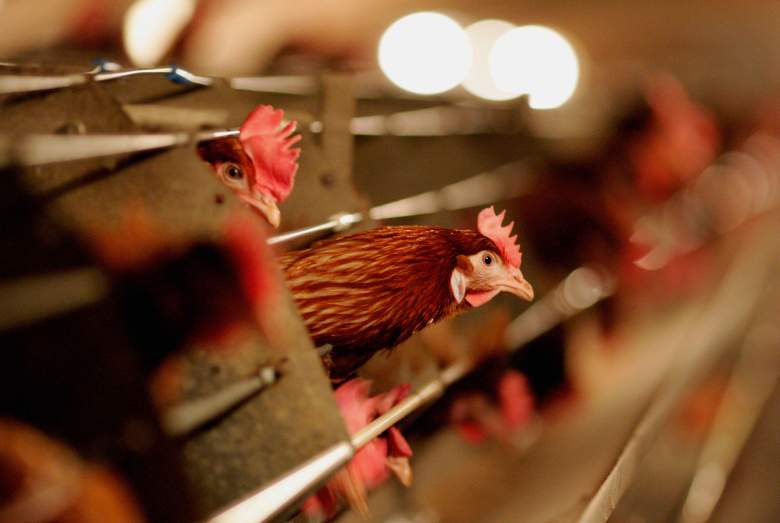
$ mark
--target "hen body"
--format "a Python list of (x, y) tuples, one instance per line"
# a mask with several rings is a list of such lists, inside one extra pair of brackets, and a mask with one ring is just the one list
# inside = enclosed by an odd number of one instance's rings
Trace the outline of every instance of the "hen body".
[(397, 226), (380, 228), (338, 239), (320, 242), (311, 248), (282, 255), (280, 260), (287, 282), (313, 340), (319, 346), (329, 344), (333, 347), (323, 360), (333, 381), (344, 380), (377, 351), (394, 347), (428, 325), (471, 307), (465, 300), (458, 303), (450, 290), (450, 277), (460, 255), (468, 256), (481, 251), (497, 251), (497, 246), (487, 237), (475, 231), (416, 226)]

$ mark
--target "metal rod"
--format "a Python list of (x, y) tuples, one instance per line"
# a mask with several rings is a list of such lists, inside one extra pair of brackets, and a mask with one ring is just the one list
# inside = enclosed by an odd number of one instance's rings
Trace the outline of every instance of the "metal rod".
[[(220, 78), (197, 75), (183, 68), (174, 65), (145, 68), (123, 68), (120, 64), (106, 61), (87, 72), (71, 74), (37, 75), (0, 74), (0, 94), (24, 93), (65, 88), (83, 84), (92, 81), (102, 82), (137, 76), (158, 75), (166, 75), (171, 81), (209, 87), (222, 82), (234, 90), (287, 95), (314, 95), (321, 91), (321, 85), (318, 77), (311, 75), (288, 75)], [(355, 74), (354, 78), (357, 85), (356, 96), (362, 99), (376, 99), (388, 97), (416, 100), (426, 100), (443, 99), (438, 97), (416, 95), (394, 87), (379, 74)], [(0, 67), (20, 67), (24, 64), (0, 63)]]
[(182, 68), (173, 65), (152, 68), (126, 69), (115, 71), (102, 72), (94, 75), (94, 80), (98, 82), (115, 80), (134, 76), (157, 75), (166, 75), (172, 82), (191, 84), (207, 87), (215, 85), (216, 79), (209, 77), (194, 74)]
[(72, 75), (50, 76), (18, 75), (0, 75), (0, 94), (6, 94), (32, 92), (59, 89), (76, 86), (86, 83), (87, 79), (84, 74), (70, 74)]
[(255, 77), (235, 77), (227, 80), (229, 86), (236, 90), (271, 93), (281, 94), (304, 95), (313, 95), (320, 91), (319, 81), (313, 76), (300, 76), (277, 76)]
[(163, 413), (161, 421), (162, 427), (170, 436), (179, 437), (187, 434), (209, 422), (221, 416), (240, 403), (275, 383), (279, 376), (278, 370), (272, 366), (261, 368), (257, 375), (231, 384), (208, 396), (188, 401), (170, 408)]
[[(118, 64), (106, 62), (89, 71), (81, 73), (58, 75), (0, 74), (0, 94), (24, 93), (65, 88), (84, 84), (91, 81), (104, 82), (139, 76), (157, 76), (164, 75), (174, 82), (191, 84), (207, 87), (215, 86), (221, 79), (195, 74), (183, 68), (173, 65), (145, 68), (123, 68)], [(292, 75), (288, 76), (242, 77), (224, 79), (228, 86), (236, 90), (297, 95), (311, 95), (319, 91), (319, 83), (314, 76)], [(1, 64), (7, 68), (15, 64)]]
[(100, 82), (111, 81), (130, 77), (154, 75), (165, 75), (173, 82), (190, 84), (208, 87), (216, 84), (216, 79), (195, 74), (174, 65), (148, 68), (131, 68), (123, 69), (117, 64), (110, 62), (106, 62), (89, 71), (82, 73), (59, 75), (32, 75), (0, 74), (0, 94), (28, 93), (33, 92), (66, 88), (85, 84), (91, 81)]
[[(24, 93), (65, 88), (84, 84), (91, 81), (104, 82), (139, 76), (157, 76), (164, 75), (174, 82), (191, 84), (207, 87), (215, 86), (221, 79), (195, 74), (183, 68), (173, 65), (145, 68), (123, 68), (118, 64), (106, 62), (89, 71), (81, 73), (58, 75), (0, 74), (0, 94)], [(315, 76), (289, 75), (287, 76), (245, 77), (228, 78), (224, 80), (228, 86), (235, 90), (296, 95), (315, 95), (320, 89), (318, 80)], [(1, 64), (8, 68), (16, 64)]]
[(313, 235), (324, 232), (339, 232), (347, 229), (353, 225), (360, 222), (364, 219), (364, 215), (358, 211), (354, 213), (343, 213), (335, 216), (326, 222), (316, 225), (295, 230), (270, 237), (267, 242), (270, 245), (278, 244)]
[(351, 134), (362, 136), (389, 136), (412, 137), (458, 136), (486, 134), (507, 134), (516, 133), (519, 128), (515, 111), (481, 106), (473, 107), (446, 105), (397, 112), (385, 115), (372, 115), (353, 118), (350, 125)]
[(531, 305), (508, 326), (505, 335), (506, 346), (512, 349), (523, 345), (571, 317), (608, 297), (614, 292), (616, 284), (615, 278), (593, 268), (585, 266), (574, 270), (549, 293)]
[(32, 134), (9, 140), (11, 151), (9, 156), (21, 164), (30, 166), (87, 159), (121, 154), (142, 152), (169, 148), (190, 143), (192, 135), (185, 133), (172, 133), (174, 134), (102, 135), (42, 135)]
[(0, 330), (22, 327), (36, 322), (48, 317), (72, 311), (92, 304), (104, 298), (108, 292), (109, 286), (108, 279), (100, 269), (92, 267), (86, 267), (62, 272), (16, 278), (17, 279), (0, 281)]
[(48, 134), (0, 135), (0, 164), (13, 163), (30, 166), (89, 159), (122, 154), (129, 154), (184, 146), (199, 142), (238, 136), (239, 129), (223, 129), (211, 131), (143, 134), (109, 134), (75, 135)]
[(240, 134), (240, 130), (237, 128), (230, 129), (217, 130), (205, 131), (201, 131), (194, 134), (194, 141), (199, 142), (205, 141), (216, 140), (232, 137), (238, 137)]
[[(120, 65), (112, 62), (104, 62), (93, 69), (82, 73), (46, 75), (12, 74), (0, 74), (0, 94), (24, 93), (65, 88), (84, 84), (91, 81), (104, 82), (139, 76), (155, 76), (166, 75), (172, 82), (193, 84), (205, 87), (211, 87), (222, 81), (235, 90), (278, 94), (301, 95), (313, 95), (320, 91), (319, 81), (315, 76), (301, 75), (292, 75), (245, 77), (236, 77), (223, 79), (194, 74), (186, 69), (173, 65), (144, 68), (124, 68)], [(0, 66), (8, 67), (21, 66), (21, 64), (2, 63)]]
[[(607, 476), (578, 519), (578, 523), (600, 523), (606, 521), (632, 481), (639, 473), (641, 463), (649, 452), (661, 431), (675, 411), (682, 397), (701, 381), (708, 370), (715, 366), (719, 359), (749, 324), (766, 293), (767, 287), (766, 282), (775, 273), (778, 248), (776, 243), (758, 245), (754, 240), (748, 248), (738, 249), (736, 254), (714, 295), (706, 302), (706, 306), (685, 338), (684, 344), (669, 369), (665, 379), (658, 388), (658, 393), (637, 425)], [(776, 235), (776, 222), (762, 224), (761, 237), (767, 238)], [(754, 237), (760, 236), (754, 231)]]
[(436, 378), (423, 386), (417, 391), (412, 392), (402, 401), (361, 429), (352, 436), (351, 443), (356, 450), (361, 448), (403, 419), (423, 406), (438, 397), (442, 395), (446, 388), (446, 386), (440, 378)]
[[(232, 89), (243, 91), (293, 95), (315, 95), (321, 90), (319, 79), (312, 75), (290, 75), (219, 78), (196, 75), (185, 69), (172, 65), (168, 66), (144, 68), (124, 68), (119, 64), (107, 61), (99, 64), (91, 70), (82, 73), (68, 74), (36, 75), (0, 74), (0, 94), (31, 92), (69, 87), (93, 81), (109, 81), (128, 77), (152, 75), (167, 75), (174, 81), (186, 82), (204, 86), (211, 86), (222, 80)], [(360, 98), (374, 99), (389, 96), (410, 99), (431, 99), (431, 97), (415, 95), (395, 88), (380, 75), (372, 74), (356, 74), (355, 77), (360, 86), (358, 94)], [(0, 67), (20, 67), (25, 64), (1, 62)]]
[(355, 453), (350, 443), (343, 441), (331, 446), (248, 496), (208, 519), (207, 523), (253, 523), (270, 521), (279, 516), (294, 505), (300, 498), (314, 490), (325, 480), (347, 463)]
[(780, 367), (776, 349), (780, 331), (776, 323), (777, 307), (770, 316), (756, 326), (746, 338), (743, 348), (733, 371), (710, 431), (703, 445), (690, 486), (678, 518), (678, 523), (704, 523), (709, 520), (726, 487), (726, 483), (736, 464), (739, 457), (774, 390), (780, 380)]

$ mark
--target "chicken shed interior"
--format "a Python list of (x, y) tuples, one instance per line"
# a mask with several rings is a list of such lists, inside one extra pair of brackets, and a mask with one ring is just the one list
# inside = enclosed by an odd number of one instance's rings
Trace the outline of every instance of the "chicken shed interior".
[(0, 523), (312, 522), (455, 523), (775, 523), (780, 521), (780, 278), (780, 4), (768, 0), (692, 2), (305, 0), (295, 4), (270, 0), (0, 0)]

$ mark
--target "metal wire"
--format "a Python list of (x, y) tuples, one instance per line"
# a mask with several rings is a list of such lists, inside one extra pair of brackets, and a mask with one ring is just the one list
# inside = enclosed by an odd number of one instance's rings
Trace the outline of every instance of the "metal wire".
[(205, 397), (189, 400), (166, 409), (161, 415), (161, 425), (168, 435), (175, 437), (181, 437), (217, 418), (224, 415), (237, 405), (275, 383), (281, 375), (281, 369), (274, 366), (266, 366), (259, 369), (256, 376), (237, 381), (226, 386), (222, 389)]
[[(26, 93), (66, 88), (85, 84), (89, 82), (103, 82), (138, 76), (155, 76), (164, 75), (170, 80), (175, 83), (196, 85), (206, 87), (212, 86), (218, 81), (214, 78), (197, 75), (175, 65), (149, 68), (122, 68), (117, 64), (110, 62), (103, 62), (91, 70), (81, 73), (58, 75), (34, 75), (0, 74), (0, 94)], [(13, 64), (3, 64), (7, 67)]]
[(323, 223), (295, 230), (270, 237), (267, 242), (270, 245), (274, 245), (287, 242), (321, 233), (332, 232), (340, 232), (346, 230), (355, 224), (359, 223), (364, 220), (364, 215), (359, 212), (354, 213), (342, 213)]
[[(0, 94), (25, 93), (65, 88), (84, 84), (92, 81), (101, 82), (139, 76), (155, 76), (164, 75), (173, 82), (196, 85), (206, 87), (222, 84), (239, 91), (301, 96), (317, 94), (321, 89), (321, 83), (316, 75), (288, 75), (221, 78), (198, 75), (175, 65), (145, 68), (125, 68), (114, 62), (102, 61), (93, 69), (80, 73), (60, 74), (56, 75), (0, 74)], [(375, 99), (387, 97), (415, 100), (423, 100), (441, 99), (442, 97), (416, 95), (397, 88), (388, 82), (380, 75), (369, 73), (357, 73), (353, 75), (356, 85), (355, 94), (358, 99)], [(2, 62), (0, 67), (22, 67), (23, 64)]]
[(354, 456), (354, 449), (349, 442), (344, 441), (332, 445), (283, 475), (220, 512), (211, 516), (206, 522), (211, 523), (253, 523), (271, 521), (283, 514), (303, 496), (310, 492), (324, 480), (336, 472)]

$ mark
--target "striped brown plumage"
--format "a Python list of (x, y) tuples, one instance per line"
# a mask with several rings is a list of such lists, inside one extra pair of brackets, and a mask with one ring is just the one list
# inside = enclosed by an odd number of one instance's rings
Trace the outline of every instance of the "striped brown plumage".
[(470, 255), (484, 250), (497, 251), (497, 247), (490, 239), (475, 231), (418, 226), (396, 226), (379, 228), (333, 240), (322, 241), (308, 249), (288, 253), (280, 257), (280, 263), (291, 291), (314, 342), (319, 346), (330, 344), (333, 348), (323, 360), (333, 382), (345, 379), (379, 350), (392, 348), (426, 326), (471, 307), (465, 300), (459, 304), (454, 299), (449, 283), (458, 255)]

